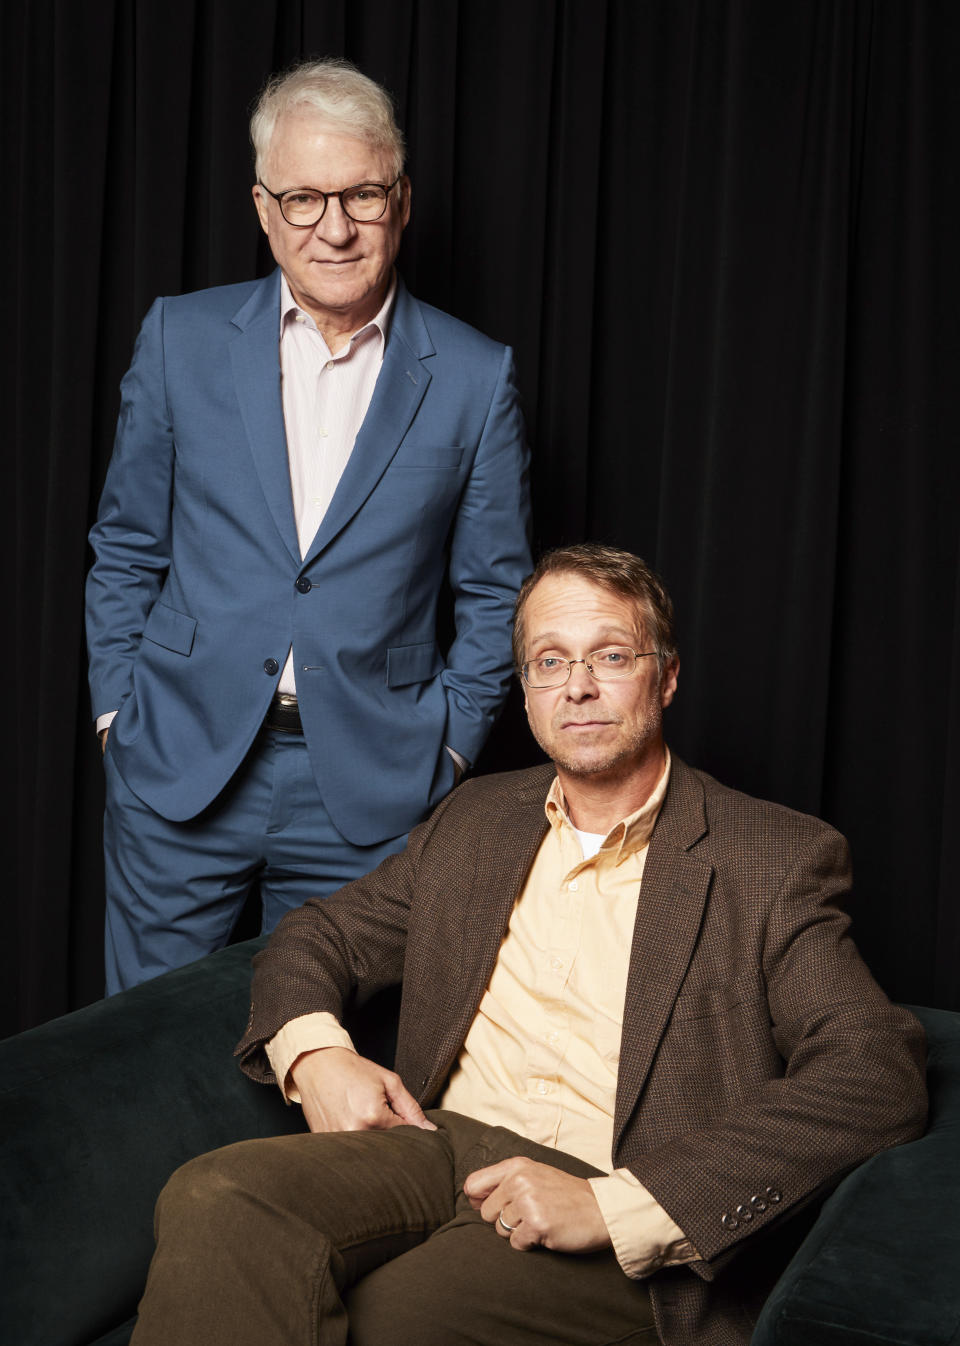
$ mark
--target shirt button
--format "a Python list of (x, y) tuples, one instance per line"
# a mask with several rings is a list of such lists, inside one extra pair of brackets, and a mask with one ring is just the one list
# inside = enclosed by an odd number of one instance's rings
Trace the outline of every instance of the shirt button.
[(578, 891), (578, 881), (575, 879), (569, 883), (569, 890), (574, 892)]
[(558, 971), (563, 969), (564, 965), (563, 960), (556, 957), (550, 958), (550, 965), (551, 969)]
[(552, 1043), (556, 1043), (559, 1039), (559, 1031), (551, 1031), (547, 1036), (548, 1042)]
[(548, 1086), (545, 1081), (541, 1080), (537, 1086), (537, 1093), (541, 1095), (545, 1095), (548, 1091)]
[(335, 362), (332, 360), (326, 362), (325, 368), (328, 370), (333, 370)]

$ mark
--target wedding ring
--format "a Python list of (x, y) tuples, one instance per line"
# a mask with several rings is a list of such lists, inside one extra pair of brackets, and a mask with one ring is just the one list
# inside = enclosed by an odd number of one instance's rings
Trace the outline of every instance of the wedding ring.
[(517, 1227), (507, 1223), (503, 1217), (503, 1212), (502, 1209), (498, 1216), (498, 1223), (508, 1232), (512, 1232)]

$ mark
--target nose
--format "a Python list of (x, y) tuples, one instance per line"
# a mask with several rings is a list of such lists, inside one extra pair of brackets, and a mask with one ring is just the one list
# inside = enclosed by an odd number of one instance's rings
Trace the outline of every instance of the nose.
[(345, 213), (338, 197), (330, 197), (323, 215), (315, 227), (315, 234), (332, 245), (342, 245), (352, 240), (357, 231), (356, 223)]
[(585, 659), (570, 660), (570, 673), (566, 686), (568, 696), (572, 699), (580, 701), (594, 697), (598, 694), (598, 685)]

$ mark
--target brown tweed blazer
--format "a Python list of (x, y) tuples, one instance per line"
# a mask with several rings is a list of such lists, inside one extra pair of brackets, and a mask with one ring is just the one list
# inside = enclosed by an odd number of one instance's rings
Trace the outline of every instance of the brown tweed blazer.
[[(925, 1119), (923, 1032), (911, 1015), (889, 1003), (856, 953), (841, 904), (850, 884), (849, 858), (844, 838), (820, 821), (728, 789), (674, 757), (670, 786), (649, 847), (638, 904), (625, 1000), (611, 1163), (630, 1168), (686, 1233), (703, 1260), (655, 1273), (649, 1283), (663, 1346), (744, 1346), (767, 1293), (801, 1238), (815, 1204), (844, 1172), (876, 1151), (919, 1135)], [(407, 849), (365, 878), (287, 915), (256, 962), (249, 1027), (237, 1050), (244, 1070), (257, 1080), (272, 1080), (262, 1045), (292, 1017), (323, 1008), (340, 1016), (347, 1001), (403, 980), (396, 1069), (424, 1107), (434, 1102), (461, 1047), (493, 968), (513, 905), (546, 829), (544, 802), (554, 769), (543, 767), (466, 782), (411, 834)]]

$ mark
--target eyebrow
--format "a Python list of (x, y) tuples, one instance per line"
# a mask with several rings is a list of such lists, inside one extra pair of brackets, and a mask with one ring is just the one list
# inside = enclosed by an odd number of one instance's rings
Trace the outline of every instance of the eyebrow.
[[(612, 627), (604, 627), (599, 634), (590, 638), (600, 641), (592, 649), (599, 649), (610, 643), (627, 644), (632, 648), (632, 642), (641, 638), (640, 634), (634, 630), (628, 632), (626, 628)], [(531, 649), (546, 644), (564, 645), (570, 639), (562, 633), (554, 631), (548, 631), (543, 633), (538, 633), (530, 642)]]

